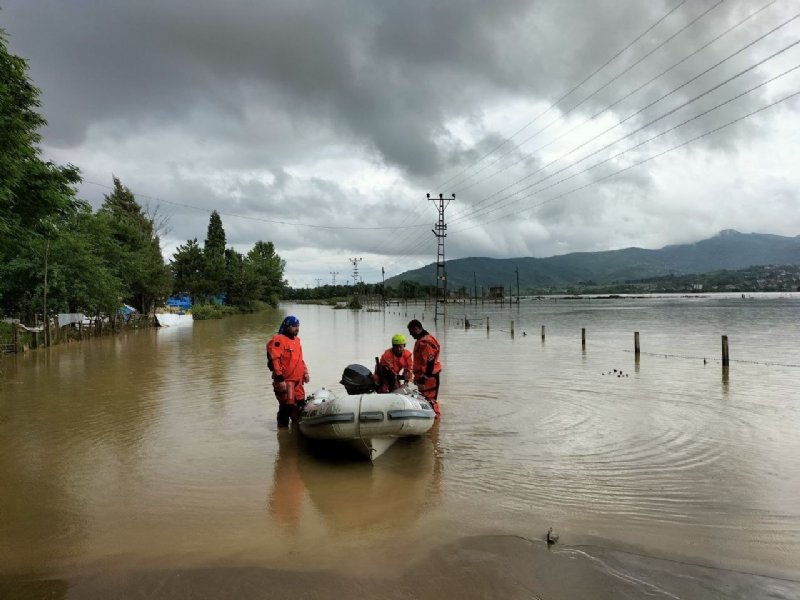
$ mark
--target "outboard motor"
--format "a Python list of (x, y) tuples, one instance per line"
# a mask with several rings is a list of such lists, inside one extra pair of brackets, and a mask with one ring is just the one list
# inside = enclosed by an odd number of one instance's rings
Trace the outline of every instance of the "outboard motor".
[(350, 364), (345, 369), (340, 383), (344, 386), (349, 395), (356, 395), (373, 392), (375, 388), (375, 384), (372, 373), (367, 367), (359, 364)]

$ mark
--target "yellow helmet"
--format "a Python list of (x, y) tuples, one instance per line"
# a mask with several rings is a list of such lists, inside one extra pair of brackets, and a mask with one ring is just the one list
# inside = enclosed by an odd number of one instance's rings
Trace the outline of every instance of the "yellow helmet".
[(406, 339), (404, 335), (399, 333), (394, 335), (393, 336), (391, 340), (392, 345), (405, 345), (406, 341)]

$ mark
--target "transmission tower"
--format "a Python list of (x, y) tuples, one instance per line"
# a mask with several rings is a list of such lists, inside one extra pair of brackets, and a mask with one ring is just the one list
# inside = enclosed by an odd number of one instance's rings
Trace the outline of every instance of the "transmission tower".
[(335, 288), (336, 282), (336, 275), (340, 272), (335, 272), (333, 271), (329, 273), (332, 275), (332, 284)]
[(438, 199), (432, 198), (427, 194), (427, 198), (437, 204), (439, 219), (432, 231), (437, 239), (437, 260), (436, 283), (436, 296), (435, 303), (434, 322), (438, 323), (439, 314), (446, 320), (447, 284), (445, 266), (445, 242), (447, 226), (444, 221), (444, 212), (451, 200), (455, 200), (455, 194), (452, 194), (452, 198), (446, 199), (440, 193)]
[(349, 259), (352, 264), (354, 268), (353, 273), (353, 277), (354, 287), (357, 286), (359, 279), (358, 267), (358, 263), (362, 261), (362, 258), (353, 258)]

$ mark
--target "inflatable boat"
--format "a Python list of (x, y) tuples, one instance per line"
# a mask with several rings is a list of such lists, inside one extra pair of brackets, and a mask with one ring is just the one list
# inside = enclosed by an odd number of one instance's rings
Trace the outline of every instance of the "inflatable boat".
[(346, 442), (368, 459), (375, 460), (387, 450), (400, 437), (425, 435), (431, 428), (436, 414), (426, 399), (415, 389), (404, 386), (390, 393), (375, 393), (370, 370), (360, 365), (351, 365), (346, 368), (341, 382), (346, 386), (347, 395), (337, 396), (333, 391), (323, 388), (309, 395), (300, 411), (299, 426), (301, 433), (308, 438), (315, 440), (332, 440)]

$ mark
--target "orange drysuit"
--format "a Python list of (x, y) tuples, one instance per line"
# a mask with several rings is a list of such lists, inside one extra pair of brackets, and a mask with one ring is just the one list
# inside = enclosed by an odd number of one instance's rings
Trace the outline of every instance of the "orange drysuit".
[(394, 353), (391, 347), (384, 352), (379, 361), (374, 375), (378, 384), (377, 393), (383, 393), (390, 392), (400, 387), (399, 381), (400, 375), (408, 381), (412, 381), (412, 356), (410, 350), (404, 349), (399, 357)]
[[(301, 343), (299, 337), (292, 338), (280, 333), (274, 336), (267, 344), (266, 349), (272, 374), (274, 392), (280, 404), (294, 405), (297, 401), (304, 401), (305, 395), (303, 384), (308, 378), (308, 371), (304, 361)], [(286, 381), (286, 390), (278, 390), (279, 384)]]
[(423, 330), (423, 335), (416, 339), (413, 352), (413, 375), (418, 388), (425, 398), (430, 401), (438, 418), (439, 414), (438, 402), (439, 376), (442, 367), (439, 361), (440, 343), (429, 333)]

